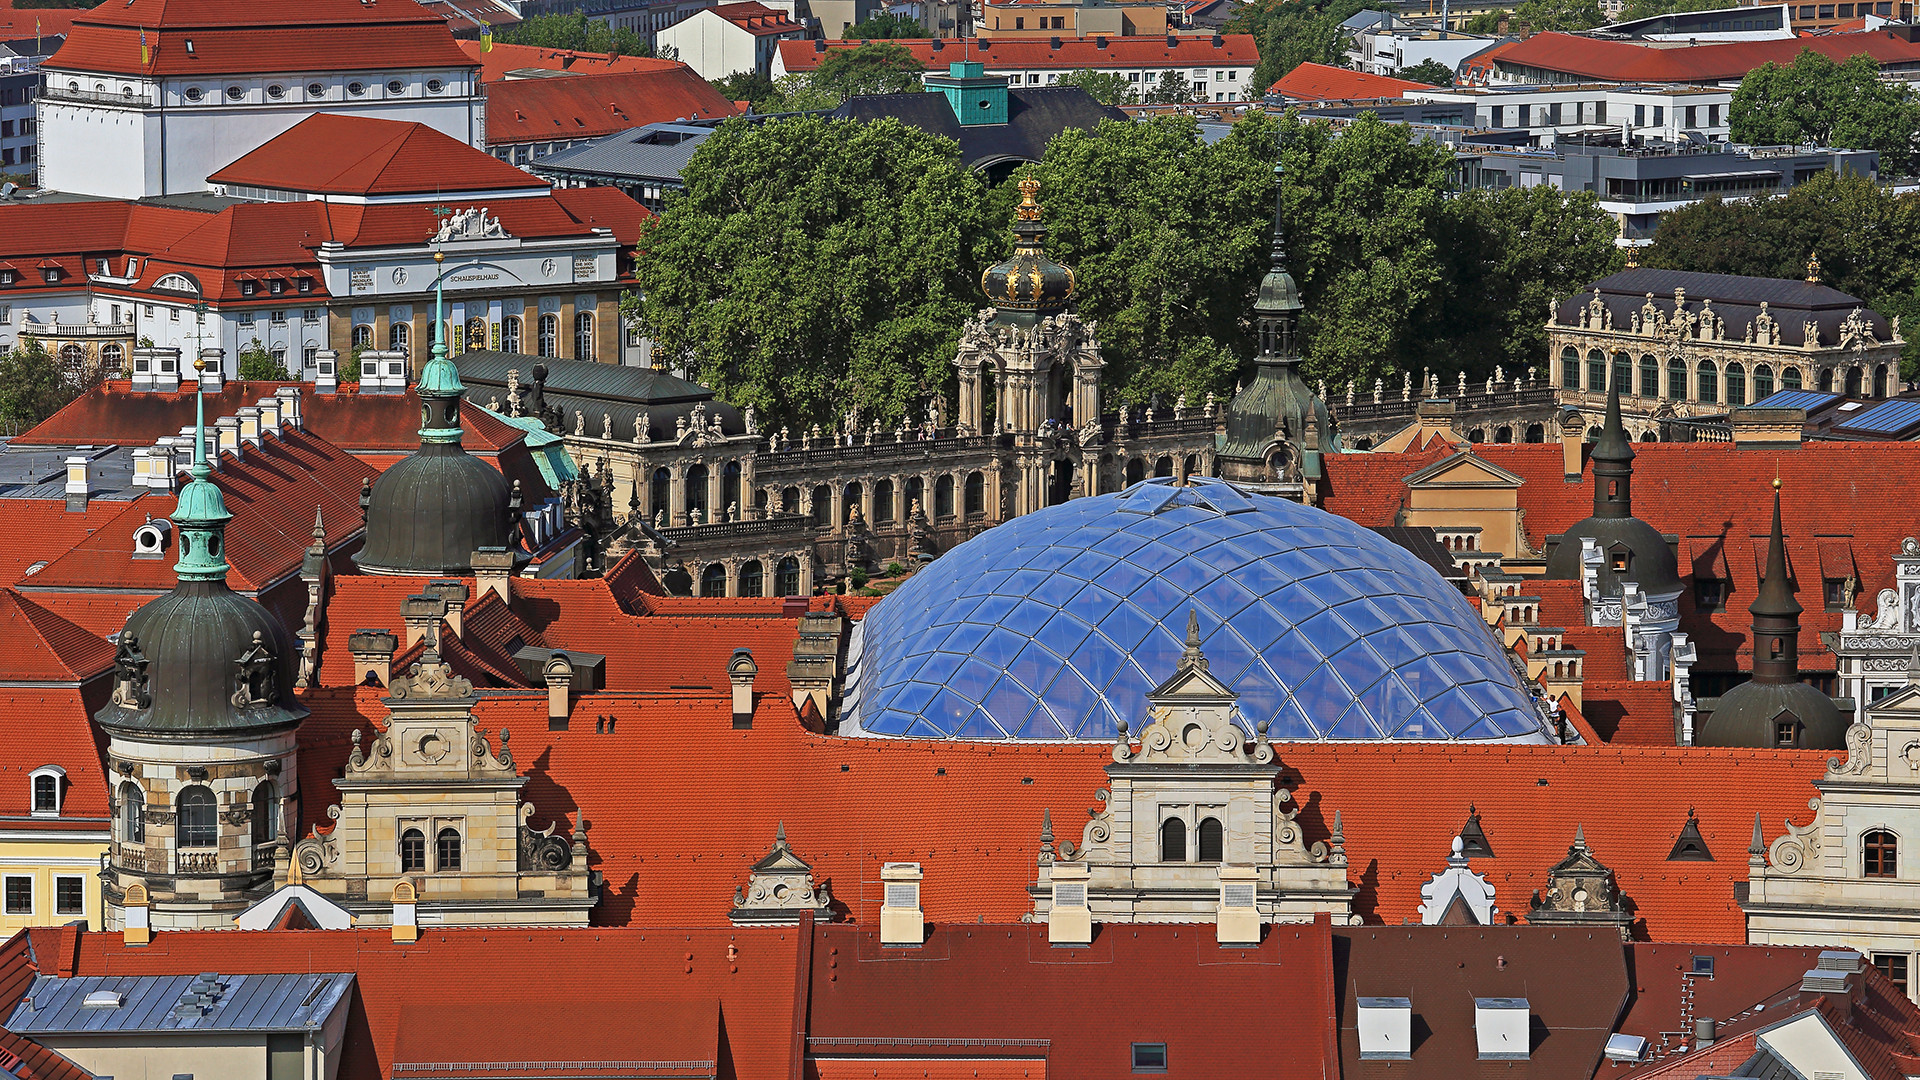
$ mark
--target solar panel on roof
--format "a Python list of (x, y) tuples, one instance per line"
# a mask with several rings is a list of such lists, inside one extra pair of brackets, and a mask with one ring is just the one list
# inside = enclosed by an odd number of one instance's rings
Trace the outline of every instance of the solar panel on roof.
[(1777, 392), (1755, 403), (1753, 407), (1760, 408), (1803, 408), (1811, 412), (1830, 403), (1838, 398), (1837, 394), (1800, 389), (1790, 389)]
[(1894, 434), (1920, 423), (1920, 401), (1908, 400), (1894, 400), (1885, 402), (1847, 421), (1843, 426), (1848, 430), (1882, 434)]

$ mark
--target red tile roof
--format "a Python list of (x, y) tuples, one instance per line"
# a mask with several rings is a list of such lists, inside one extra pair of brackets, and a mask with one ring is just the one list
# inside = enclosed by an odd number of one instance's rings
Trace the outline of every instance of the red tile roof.
[[(1799, 573), (1799, 601), (1805, 606), (1799, 648), (1803, 670), (1830, 671), (1836, 663), (1819, 636), (1840, 629), (1842, 614), (1824, 610), (1822, 582), (1816, 577), (1824, 562), (1838, 565), (1844, 545), (1859, 573), (1858, 602), (1864, 616), (1881, 590), (1893, 586), (1892, 556), (1912, 524), (1876, 509), (1901, 503), (1908, 477), (1920, 468), (1920, 443), (1811, 442), (1775, 451), (1760, 451), (1728, 443), (1636, 444), (1632, 495), (1635, 514), (1658, 530), (1681, 537), (1681, 574), (1691, 574), (1707, 558), (1717, 574), (1723, 562), (1732, 588), (1722, 611), (1697, 612), (1691, 588), (1681, 594), (1681, 625), (1699, 649), (1701, 672), (1751, 669), (1750, 615), (1746, 610), (1758, 587), (1758, 569), (1750, 547), (1769, 533), (1773, 471), (1777, 464), (1783, 483), (1783, 518), (1790, 561)], [(1566, 483), (1559, 444), (1484, 444), (1473, 447), (1475, 455), (1523, 478), (1517, 495), (1530, 545), (1542, 551), (1546, 536), (1560, 533), (1592, 513), (1591, 469), (1580, 483)], [(1408, 500), (1404, 478), (1443, 455), (1427, 453), (1327, 455), (1325, 509), (1366, 525), (1391, 525)], [(1573, 628), (1584, 620), (1549, 621)]]
[(687, 66), (679, 65), (651, 71), (549, 78), (505, 80), (488, 87), (485, 137), (489, 146), (591, 138), (657, 122), (732, 116), (738, 111), (733, 103)]
[[(1272, 926), (1257, 947), (1221, 949), (1210, 925), (1104, 925), (1090, 948), (1053, 949), (1043, 924), (936, 925), (920, 949), (882, 949), (873, 928), (821, 925), (814, 943), (807, 1032), (813, 1057), (909, 1059), (914, 1067), (904, 1072), (879, 1071), (881, 1077), (993, 1076), (1108, 1079), (1132, 1074), (1131, 1042), (1165, 1042), (1168, 1077), (1271, 1077), (1277, 1080), (1332, 1080), (1341, 1074), (1333, 1055), (1334, 960), (1329, 924), (1325, 921)], [(859, 1072), (844, 1062), (819, 1076), (872, 1077), (883, 1062), (862, 1060)], [(1142, 1004), (1169, 993), (1195, 1006), (1162, 1008)], [(1008, 1058), (1045, 1066), (1043, 1071), (1008, 1071)], [(956, 1037), (981, 1041), (968, 1045), (938, 1045)], [(1248, 1022), (1249, 1016), (1284, 1017), (1280, 1022)], [(946, 1071), (955, 1058), (965, 1060), (964, 1072)], [(1025, 1045), (993, 1046), (991, 1040), (1021, 1040)]]
[(0, 588), (0, 639), (8, 646), (0, 652), (0, 682), (65, 683), (85, 683), (114, 666), (115, 648), (100, 637), (51, 612), (9, 588)]
[[(455, 42), (444, 21), (409, 0), (362, 3), (357, 0), (313, 0), (295, 5), (263, 5), (245, 0), (130, 0), (76, 15), (65, 45), (44, 65), (50, 70), (178, 77), (259, 74), (288, 71), (288, 57), (298, 57), (297, 70), (312, 72), (381, 71), (397, 68), (420, 69), (468, 68), (473, 64)], [(150, 51), (143, 63), (142, 35)]]
[(1274, 84), (1270, 91), (1292, 101), (1359, 100), (1400, 97), (1406, 92), (1436, 89), (1430, 84), (1400, 79), (1304, 61)]
[[(580, 1075), (513, 1069), (506, 1062), (611, 1059), (615, 1051), (646, 1052), (651, 1060), (708, 1060), (717, 1065), (705, 1075), (772, 1078), (793, 1076), (799, 933), (796, 929), (644, 930), (492, 929), (428, 930), (413, 944), (394, 943), (388, 930), (162, 932), (149, 946), (127, 948), (118, 934), (80, 933), (73, 954), (76, 974), (134, 976), (215, 971), (238, 974), (298, 971), (354, 972), (356, 987), (341, 1047), (341, 1080), (366, 1080), (395, 1075), (397, 1063), (447, 1062), (476, 1064), (454, 1075)], [(62, 929), (30, 931), (36, 953), (52, 954)], [(623, 1076), (630, 1072), (591, 1068), (590, 1075)], [(696, 1014), (713, 1018), (712, 1030), (692, 1022)], [(444, 1075), (416, 1068), (406, 1075)]]
[(14, 584), (28, 578), (35, 565), (47, 562), (56, 554), (70, 549), (91, 533), (122, 513), (128, 505), (123, 501), (91, 500), (84, 511), (69, 511), (64, 499), (15, 499), (5, 501), (8, 528), (16, 535), (34, 537), (36, 542), (0, 545), (0, 584)]
[(1583, 684), (1584, 715), (1599, 736), (1611, 745), (1676, 746), (1675, 704), (1671, 682), (1607, 680), (1588, 677)]
[[(989, 72), (1007, 69), (1105, 69), (1117, 67), (1171, 68), (1225, 65), (1248, 68), (1259, 60), (1254, 37), (1248, 34), (1223, 35), (1223, 44), (1216, 48), (1207, 36), (1178, 36), (1171, 48), (1165, 36), (1108, 37), (1102, 50), (1095, 39), (1063, 38), (1056, 50), (1048, 39), (1005, 40), (967, 39), (941, 41), (943, 48), (936, 52), (932, 39), (898, 39), (890, 43), (907, 48), (929, 70), (942, 71), (952, 62), (969, 59), (983, 62)], [(777, 45), (780, 62), (788, 73), (810, 72), (817, 67), (824, 53), (815, 51), (817, 41), (782, 41)], [(826, 49), (858, 48), (860, 41), (827, 41)]]
[(1735, 42), (1674, 47), (1600, 39), (1557, 32), (1539, 33), (1513, 46), (1496, 59), (1502, 68), (1527, 67), (1576, 76), (1582, 80), (1622, 82), (1710, 83), (1723, 80), (1737, 80), (1766, 63), (1788, 64), (1806, 48), (1839, 62), (1864, 53), (1884, 67), (1895, 65), (1920, 65), (1920, 44), (1884, 31), (1864, 33)]
[[(590, 819), (593, 864), (607, 880), (597, 924), (721, 925), (749, 866), (765, 854), (777, 825), (857, 920), (877, 918), (880, 866), (891, 860), (925, 864), (924, 909), (933, 921), (1014, 921), (1030, 911), (1041, 813), (1048, 809), (1065, 838), (1106, 783), (1107, 746), (846, 739), (805, 732), (785, 695), (767, 691), (769, 667), (763, 660), (754, 727), (734, 731), (728, 694), (605, 692), (577, 696), (571, 731), (548, 732), (543, 692), (503, 693), (481, 699), (475, 710), (482, 728), (510, 727), (536, 821)], [(1495, 885), (1503, 920), (1523, 913), (1579, 826), (1637, 909), (1636, 933), (1659, 940), (1742, 941), (1746, 922), (1734, 899), (1757, 811), (1776, 835), (1781, 819), (1803, 811), (1829, 753), (1686, 748), (1347, 743), (1281, 743), (1283, 773), (1301, 801), (1308, 842), (1325, 839), (1335, 810), (1341, 810), (1357, 909), (1372, 924), (1417, 918), (1421, 887), (1438, 871), (1471, 803), (1477, 810), (1495, 856), (1471, 864)], [(371, 731), (385, 714), (378, 691), (329, 689), (305, 695), (313, 716), (302, 726), (301, 778), (308, 822), (322, 825), (354, 726)], [(1714, 862), (1666, 861), (1691, 806)], [(632, 801), (632, 777), (648, 777), (644, 807)], [(596, 732), (593, 717), (614, 717), (614, 732)]]
[[(36, 963), (27, 933), (21, 930), (0, 945), (0, 1012), (10, 1015), (31, 988), (36, 973), (58, 973), (60, 966), (55, 954), (77, 938), (77, 932), (54, 932), (43, 938), (48, 954), (44, 968)], [(21, 1060), (11, 1071), (22, 1080), (92, 1080), (93, 1075), (59, 1054), (30, 1039), (0, 1028), (0, 1053)], [(73, 950), (65, 949), (69, 965)]]
[(67, 34), (74, 19), (84, 13), (84, 9), (30, 9), (15, 7), (13, 0), (0, 0), (0, 41), (32, 40), (37, 37), (51, 38)]
[(209, 176), (209, 183), (243, 185), (309, 193), (360, 195), (430, 194), (443, 190), (473, 191), (518, 190), (547, 186), (545, 182), (424, 124), (324, 113), (311, 116)]
[[(90, 723), (91, 710), (107, 704), (104, 684), (86, 689), (24, 686), (0, 687), (0, 762), (0, 827), (10, 831), (70, 831), (82, 829), (104, 832), (107, 828), (106, 772), (101, 760), (105, 740)], [(33, 818), (29, 774), (46, 765), (58, 765), (66, 775), (59, 818)]]
[(805, 27), (791, 19), (785, 11), (772, 8), (755, 0), (742, 0), (742, 2), (721, 4), (711, 9), (713, 14), (756, 36), (768, 36), (780, 34), (801, 35), (805, 33)]
[(646, 57), (622, 56), (495, 42), (489, 50), (483, 52), (479, 41), (463, 40), (457, 43), (472, 61), (483, 66), (482, 81), (490, 85), (507, 79), (509, 72), (528, 69), (567, 71), (576, 74), (600, 74), (616, 72), (642, 72), (659, 71), (683, 66), (677, 61)]

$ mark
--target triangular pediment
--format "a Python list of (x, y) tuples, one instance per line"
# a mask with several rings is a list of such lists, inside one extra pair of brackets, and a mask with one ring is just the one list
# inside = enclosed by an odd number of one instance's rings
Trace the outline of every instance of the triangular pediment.
[(1148, 693), (1149, 700), (1157, 701), (1163, 698), (1182, 699), (1187, 701), (1224, 699), (1237, 701), (1237, 694), (1202, 667), (1180, 669), (1171, 677)]
[(1910, 713), (1920, 714), (1920, 685), (1910, 684), (1871, 704), (1868, 709), (1871, 714)]
[(754, 873), (805, 873), (811, 870), (811, 866), (794, 853), (791, 848), (782, 843), (751, 867)]
[(1403, 482), (1410, 487), (1435, 486), (1458, 487), (1496, 487), (1517, 489), (1523, 485), (1522, 478), (1471, 453), (1463, 451), (1433, 463), (1404, 478)]

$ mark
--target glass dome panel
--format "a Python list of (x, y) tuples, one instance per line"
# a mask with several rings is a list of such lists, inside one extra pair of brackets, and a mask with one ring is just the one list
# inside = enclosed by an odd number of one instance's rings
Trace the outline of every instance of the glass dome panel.
[(1174, 672), (1189, 611), (1198, 616), (1211, 670), (1238, 693), (1241, 722), (1269, 721), (1273, 738), (1488, 738), (1548, 742), (1537, 708), (1481, 617), (1430, 567), (1378, 534), (1325, 512), (1198, 478), (1185, 485), (1158, 478), (1115, 494), (1075, 499), (999, 526), (945, 554), (871, 609), (858, 628), (844, 733), (965, 738), (1111, 739), (1116, 718), (1138, 731), (1151, 689)]

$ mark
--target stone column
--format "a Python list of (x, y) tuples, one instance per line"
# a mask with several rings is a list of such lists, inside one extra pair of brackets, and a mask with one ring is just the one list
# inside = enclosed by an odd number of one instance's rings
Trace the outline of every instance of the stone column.
[[(741, 497), (741, 514), (743, 520), (758, 520), (762, 517), (755, 494), (756, 485), (754, 464), (755, 454), (747, 454), (738, 459), (741, 467), (740, 485)], [(770, 512), (775, 505), (773, 496), (770, 492), (767, 499), (767, 507)]]
[(814, 588), (814, 562), (811, 550), (794, 553), (799, 569), (799, 584), (798, 593), (802, 596), (812, 596)]
[(845, 483), (839, 476), (831, 480), (830, 495), (830, 527), (835, 536), (844, 535), (846, 523), (845, 490)]
[[(1002, 499), (1003, 469), (996, 467), (983, 470), (983, 495), (986, 505), (982, 508), (984, 521), (995, 524), (1001, 520), (1003, 503)], [(964, 519), (966, 511), (965, 498), (965, 474), (961, 474), (956, 493), (962, 518)]]
[(724, 461), (710, 462), (708, 468), (708, 508), (706, 519), (710, 522), (719, 520), (726, 512), (727, 503), (724, 497)]
[(679, 526), (687, 524), (688, 518), (686, 511), (686, 466), (682, 463), (676, 462), (670, 465), (670, 487), (669, 496), (671, 504), (668, 517), (670, 525)]
[(739, 558), (729, 558), (724, 560), (725, 574), (725, 597), (739, 597), (740, 573), (742, 562)]
[(907, 493), (907, 477), (903, 474), (892, 476), (893, 489), (891, 501), (893, 505), (892, 523), (894, 528), (905, 530), (909, 515), (909, 505)]
[(976, 366), (961, 368), (959, 379), (959, 407), (956, 419), (958, 423), (971, 426), (977, 434), (982, 431), (983, 417), (980, 369)]
[(874, 482), (872, 476), (861, 478), (861, 499), (860, 508), (863, 519), (871, 530), (875, 520), (873, 512), (873, 497)]

